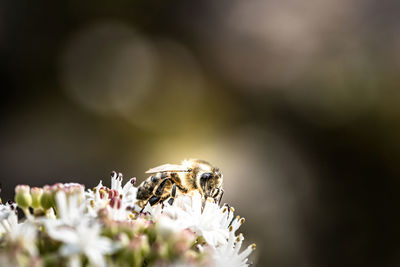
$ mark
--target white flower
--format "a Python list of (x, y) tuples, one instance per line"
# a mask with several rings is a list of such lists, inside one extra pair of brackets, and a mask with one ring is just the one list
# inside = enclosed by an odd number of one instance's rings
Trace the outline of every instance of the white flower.
[(184, 229), (188, 229), (203, 237), (211, 249), (212, 253), (213, 266), (218, 267), (230, 266), (235, 267), (243, 267), (248, 266), (247, 258), (255, 247), (254, 243), (242, 252), (240, 250), (244, 238), (242, 234), (235, 236), (235, 232), (245, 220), (238, 216), (233, 219), (234, 215), (234, 209), (230, 207), (226, 206), (221, 207), (212, 201), (206, 201), (203, 208), (201, 196), (198, 192), (192, 193), (194, 194), (178, 196), (172, 206), (165, 202), (163, 208), (161, 204), (153, 207), (151, 212), (162, 234), (174, 234)]
[(120, 197), (114, 197), (110, 200), (110, 204), (107, 206), (107, 210), (108, 218), (109, 218), (116, 221), (126, 221), (130, 219), (129, 215), (131, 213), (127, 208), (126, 204), (122, 201)]
[(136, 178), (131, 178), (122, 188), (122, 183), (123, 177), (121, 173), (112, 172), (111, 177), (111, 190), (117, 190), (118, 194), (121, 196), (122, 202), (123, 200), (122, 205), (126, 207), (129, 206), (134, 206), (136, 202), (136, 200), (137, 188), (133, 186), (136, 182)]
[(19, 224), (17, 215), (15, 211), (15, 207), (11, 204), (4, 205), (0, 205), (0, 236), (7, 238), (8, 242), (18, 245), (22, 249), (27, 251), (30, 255), (35, 256), (38, 254), (38, 250), (36, 246), (36, 239), (37, 235), (36, 226), (32, 224), (32, 222), (28, 221)]
[(137, 188), (133, 186), (136, 181), (136, 178), (131, 178), (122, 188), (122, 181), (123, 177), (121, 173), (112, 172), (111, 177), (111, 188), (108, 197), (110, 201), (107, 210), (109, 218), (113, 220), (120, 221), (124, 221), (129, 220), (130, 216), (131, 210), (135, 209), (136, 204), (136, 200)]
[(203, 236), (208, 244), (214, 247), (226, 244), (229, 236), (229, 225), (233, 217), (233, 209), (229, 211), (229, 208), (224, 206), (222, 207), (212, 201), (206, 201), (203, 209), (201, 195), (196, 191), (189, 195), (178, 196), (172, 206), (165, 202), (163, 209), (161, 204), (157, 205), (153, 208), (152, 213), (156, 221), (159, 221), (160, 225), (169, 227), (173, 230), (189, 229), (201, 236)]
[(17, 224), (16, 216), (10, 216), (11, 213), (15, 213), (14, 209), (16, 208), (7, 203), (6, 205), (0, 204), (0, 236), (4, 233), (8, 231), (10, 228), (10, 223), (13, 224)]
[(229, 237), (226, 243), (220, 246), (212, 248), (214, 249), (212, 256), (214, 262), (213, 266), (216, 267), (232, 266), (233, 267), (244, 267), (250, 265), (247, 263), (248, 259), (247, 258), (250, 254), (255, 248), (255, 244), (248, 246), (244, 251), (240, 252), (240, 251), (244, 238), (242, 234), (237, 235), (236, 237), (235, 233), (240, 226), (244, 223), (245, 219), (238, 216), (233, 220), (231, 222), (229, 228)]
[(101, 192), (99, 191), (103, 188), (102, 181), (100, 181), (98, 185), (94, 188), (94, 190), (89, 189), (85, 194), (86, 198), (86, 205), (88, 209), (88, 214), (93, 217), (97, 217), (98, 213), (99, 210), (104, 208), (107, 206), (108, 202), (108, 198), (105, 194), (105, 192)]
[(8, 209), (3, 209), (1, 215), (1, 219), (0, 224), (2, 229), (1, 230), (5, 237), (10, 243), (15, 244), (21, 247), (22, 249), (27, 251), (30, 255), (34, 256), (38, 254), (38, 251), (36, 245), (36, 240), (37, 234), (36, 227), (31, 221), (27, 221), (23, 223), (18, 223), (18, 218), (16, 214), (13, 210), (4, 211)]
[(0, 215), (0, 232), (1, 234), (5, 233), (9, 233), (12, 229), (16, 227), (18, 223), (18, 219), (16, 214), (15, 213), (15, 212), (10, 209), (9, 211), (3, 210)]
[(80, 203), (81, 194), (76, 193), (72, 194), (67, 197), (66, 192), (62, 191), (57, 192), (55, 197), (57, 208), (57, 214), (59, 218), (59, 223), (72, 226), (78, 224), (84, 215), (85, 210), (86, 208), (83, 202)]
[(75, 265), (81, 262), (76, 260), (80, 254), (85, 254), (93, 266), (105, 266), (105, 263), (103, 255), (112, 251), (112, 243), (109, 239), (99, 235), (101, 226), (96, 222), (91, 220), (85, 213), (85, 207), (84, 202), (79, 203), (80, 194), (74, 194), (67, 196), (64, 191), (59, 191), (56, 195), (57, 212), (58, 218), (54, 220), (46, 219), (44, 224), (48, 234), (51, 238), (62, 242), (63, 244), (60, 249), (60, 254), (63, 256), (68, 257), (71, 265)]
[(82, 194), (76, 192), (72, 194), (67, 195), (62, 189), (55, 194), (56, 205), (57, 217), (54, 216), (54, 212), (51, 208), (46, 217), (47, 218), (40, 218), (36, 221), (43, 222), (48, 228), (52, 227), (56, 227), (62, 225), (74, 226), (80, 223), (80, 222), (85, 215), (85, 211), (86, 207), (83, 201), (81, 203), (80, 201)]
[(25, 223), (18, 224), (18, 219), (17, 215), (15, 211), (15, 207), (7, 203), (6, 205), (0, 205), (0, 235), (6, 237), (9, 241), (13, 243), (17, 243), (23, 246), (31, 255), (35, 255), (37, 252), (36, 247), (34, 243), (34, 240), (36, 236), (36, 232), (32, 225), (27, 222)]
[[(97, 217), (99, 210), (106, 208), (109, 218), (115, 220), (121, 221), (129, 219), (130, 210), (138, 209), (138, 207), (135, 208), (137, 189), (134, 185), (136, 178), (131, 178), (122, 188), (122, 174), (120, 173), (112, 172), (111, 177), (111, 189), (107, 191), (103, 185), (101, 180), (94, 190), (89, 190), (85, 193), (88, 210), (89, 214), (93, 217)], [(116, 197), (120, 199), (117, 202), (112, 199)], [(114, 205), (115, 202), (118, 205)]]
[[(26, 221), (26, 222), (14, 225), (12, 228), (11, 226), (8, 236), (11, 242), (20, 244), (23, 248), (24, 249), (29, 252), (30, 255), (35, 256), (38, 254), (38, 250), (36, 246), (36, 242), (37, 232), (36, 226), (31, 223), (30, 221)], [(17, 220), (16, 215), (14, 214), (9, 216), (15, 216), (15, 220)]]
[(213, 267), (223, 267), (227, 266), (234, 267), (244, 267), (249, 266), (247, 258), (255, 248), (255, 244), (248, 246), (244, 251), (240, 252), (241, 246), (244, 239), (242, 234), (239, 234), (236, 238), (235, 236), (231, 230), (228, 241), (226, 244), (216, 248), (215, 247), (212, 255), (213, 261)]
[(106, 266), (105, 262), (104, 255), (110, 253), (115, 249), (110, 239), (100, 236), (101, 225), (96, 222), (92, 221), (88, 218), (83, 218), (78, 225), (74, 227), (62, 226), (48, 228), (47, 230), (50, 237), (63, 243), (60, 249), (60, 253), (62, 256), (69, 257), (72, 262), (76, 263), (75, 259), (77, 255), (84, 254), (88, 259), (92, 266)]

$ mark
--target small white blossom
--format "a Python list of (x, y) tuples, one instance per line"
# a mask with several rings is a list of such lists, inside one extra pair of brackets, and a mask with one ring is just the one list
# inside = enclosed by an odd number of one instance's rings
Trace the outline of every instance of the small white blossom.
[(221, 246), (214, 249), (212, 256), (213, 260), (213, 267), (223, 267), (227, 266), (234, 267), (244, 267), (249, 266), (247, 258), (255, 248), (255, 244), (248, 246), (244, 251), (240, 252), (240, 251), (244, 238), (242, 234), (240, 234), (237, 236), (234, 235), (233, 229), (230, 233), (227, 243)]
[[(38, 254), (38, 250), (36, 244), (37, 230), (35, 225), (28, 221), (26, 221), (26, 222), (18, 224), (13, 227), (11, 227), (10, 232), (9, 231), (8, 236), (11, 242), (20, 244), (23, 248), (24, 249), (29, 252), (30, 255), (35, 256)], [(12, 215), (10, 216), (15, 216), (16, 218), (16, 215)]]
[(18, 220), (17, 216), (14, 211), (10, 210), (4, 210), (1, 212), (0, 219), (0, 232), (3, 233), (8, 233), (14, 229), (18, 224)]
[(165, 202), (163, 209), (161, 204), (157, 205), (153, 208), (152, 213), (156, 220), (161, 222), (160, 224), (175, 230), (189, 229), (199, 235), (203, 236), (208, 244), (215, 247), (221, 245), (226, 244), (229, 234), (228, 226), (233, 216), (233, 212), (229, 212), (228, 207), (221, 207), (212, 201), (206, 201), (203, 209), (203, 206), (201, 196), (197, 191), (190, 195), (184, 195), (178, 196), (172, 206)]
[(85, 194), (86, 198), (86, 205), (88, 209), (88, 214), (93, 217), (97, 217), (98, 213), (98, 211), (106, 207), (108, 203), (108, 198), (104, 195), (105, 193), (99, 191), (103, 188), (102, 181), (100, 181), (98, 185), (94, 188), (94, 190), (89, 189)]
[(2, 229), (1, 230), (3, 235), (10, 243), (15, 244), (24, 250), (26, 250), (30, 255), (34, 256), (38, 254), (38, 251), (36, 245), (37, 230), (35, 225), (33, 225), (31, 221), (27, 221), (23, 223), (18, 223), (18, 218), (16, 214), (13, 210), (6, 212), (3, 210), (1, 215), (1, 219), (0, 224)]
[[(244, 267), (249, 265), (247, 258), (255, 247), (254, 243), (242, 252), (239, 252), (244, 238), (242, 234), (235, 236), (235, 232), (245, 220), (238, 216), (233, 219), (234, 215), (234, 209), (227, 206), (220, 206), (212, 201), (206, 201), (203, 208), (201, 196), (198, 192), (192, 193), (194, 194), (178, 196), (172, 206), (165, 202), (164, 207), (160, 204), (153, 207), (151, 211), (162, 233), (167, 234), (177, 233), (183, 229), (188, 229), (203, 237), (211, 249), (212, 253), (213, 266), (218, 267), (232, 266), (233, 267)], [(199, 246), (200, 250), (203, 247)]]
[(102, 181), (96, 186), (94, 190), (89, 190), (85, 193), (88, 210), (89, 214), (93, 217), (97, 217), (100, 210), (105, 209), (107, 210), (107, 213), (110, 219), (120, 221), (129, 220), (130, 209), (135, 210), (133, 209), (140, 210), (136, 205), (136, 200), (137, 188), (133, 186), (136, 180), (135, 178), (131, 178), (122, 188), (122, 174), (113, 172), (111, 176), (111, 187), (107, 192), (102, 188), (106, 188), (102, 185)]
[(82, 216), (85, 216), (85, 210), (86, 208), (83, 202), (80, 202), (81, 195), (77, 193), (69, 195), (68, 198), (64, 191), (57, 192), (55, 197), (57, 206), (57, 214), (59, 218), (58, 222), (62, 224), (72, 226), (78, 224), (82, 218)]
[(70, 261), (75, 262), (76, 256), (82, 254), (86, 256), (92, 266), (106, 266), (104, 255), (110, 253), (115, 249), (111, 241), (107, 238), (100, 235), (101, 225), (94, 221), (92, 222), (87, 218), (83, 218), (79, 224), (74, 227), (61, 226), (48, 228), (47, 230), (50, 237), (63, 243), (60, 249), (60, 255), (67, 257), (71, 257)]
[(122, 195), (122, 199), (123, 199), (126, 205), (135, 205), (136, 200), (137, 188), (133, 186), (136, 181), (136, 178), (131, 178), (122, 188), (122, 183), (123, 177), (121, 173), (119, 173), (113, 172), (111, 178), (111, 190), (117, 190), (120, 195)]
[(78, 262), (76, 257), (82, 254), (86, 255), (90, 262), (94, 266), (105, 266), (103, 255), (112, 251), (112, 242), (107, 238), (100, 236), (100, 225), (95, 221), (91, 221), (89, 217), (85, 215), (85, 207), (84, 202), (79, 203), (80, 194), (73, 194), (68, 196), (62, 191), (58, 191), (56, 195), (57, 210), (58, 218), (54, 220), (47, 219), (45, 222), (45, 226), (48, 234), (51, 238), (62, 242), (63, 244), (60, 249), (60, 253), (61, 255), (69, 258), (70, 264), (74, 265)]
[(11, 213), (15, 213), (14, 209), (16, 208), (7, 203), (6, 205), (0, 204), (0, 236), (4, 233), (10, 229), (10, 224), (17, 224), (17, 217), (15, 216), (10, 216)]

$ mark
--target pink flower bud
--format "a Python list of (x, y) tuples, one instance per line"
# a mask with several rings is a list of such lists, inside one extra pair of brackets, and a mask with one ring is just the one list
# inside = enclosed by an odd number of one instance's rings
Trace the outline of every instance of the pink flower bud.
[(122, 200), (118, 197), (113, 197), (110, 202), (110, 206), (113, 208), (120, 209), (122, 204)]

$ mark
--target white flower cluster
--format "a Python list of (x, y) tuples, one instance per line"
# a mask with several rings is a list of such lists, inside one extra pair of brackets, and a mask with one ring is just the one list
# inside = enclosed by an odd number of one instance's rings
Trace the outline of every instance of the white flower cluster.
[[(104, 186), (101, 181), (93, 190), (84, 191), (84, 186), (79, 184), (57, 184), (40, 188), (23, 185), (16, 187), (15, 203), (0, 204), (0, 266), (151, 266), (248, 266), (248, 257), (255, 248), (254, 244), (241, 251), (243, 235), (236, 232), (245, 219), (238, 216), (234, 219), (234, 209), (226, 205), (220, 206), (212, 201), (203, 202), (200, 194), (195, 191), (189, 194), (178, 196), (172, 205), (165, 202), (153, 206), (147, 205), (143, 210), (136, 205), (136, 178), (131, 179), (122, 187), (122, 175), (113, 172), (111, 176), (111, 188)], [(25, 219), (18, 220), (17, 210), (24, 211)]]

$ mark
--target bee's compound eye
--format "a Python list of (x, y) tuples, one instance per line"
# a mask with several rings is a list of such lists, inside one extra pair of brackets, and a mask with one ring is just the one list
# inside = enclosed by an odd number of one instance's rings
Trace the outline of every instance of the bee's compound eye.
[(204, 173), (203, 175), (202, 173), (201, 179), (204, 180), (209, 180), (212, 176), (212, 174), (210, 173)]

